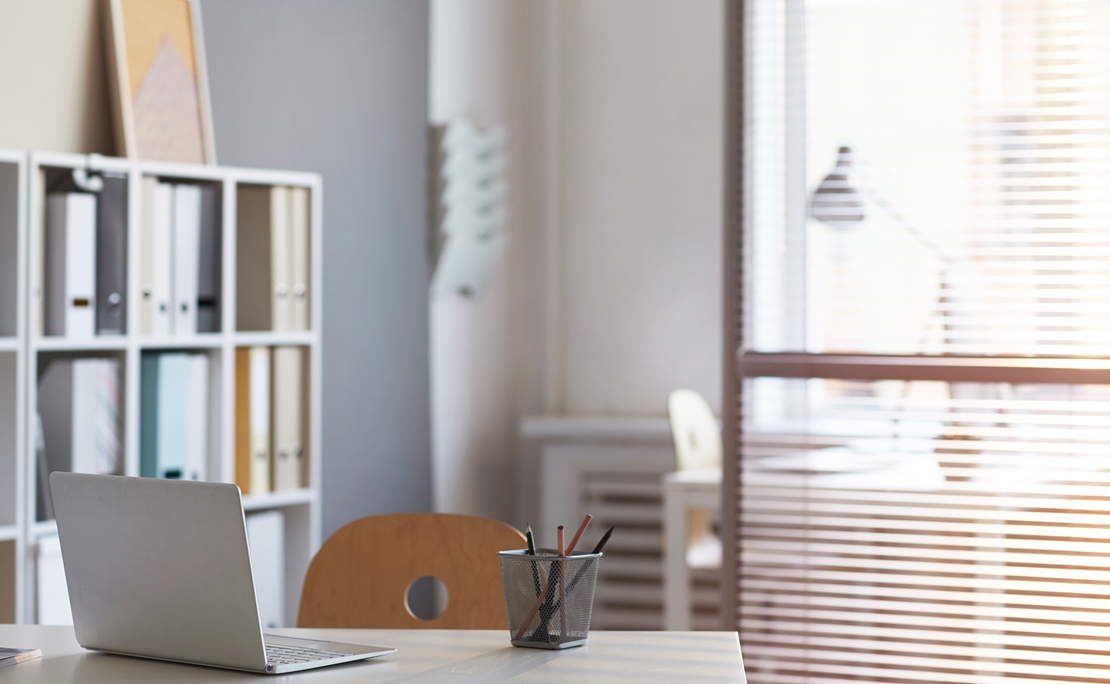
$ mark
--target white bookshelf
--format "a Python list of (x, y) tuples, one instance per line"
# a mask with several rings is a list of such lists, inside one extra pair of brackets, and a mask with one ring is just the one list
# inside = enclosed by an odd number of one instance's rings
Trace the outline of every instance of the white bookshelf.
[[(57, 534), (53, 520), (36, 520), (39, 486), (34, 441), (22, 438), (34, 429), (34, 411), (25, 409), (37, 406), (37, 382), (40, 366), (55, 358), (110, 356), (120, 360), (122, 474), (138, 477), (140, 470), (140, 360), (145, 351), (175, 350), (205, 353), (209, 359), (209, 481), (235, 482), (235, 349), (247, 346), (300, 346), (306, 350), (307, 487), (244, 497), (244, 508), (250, 512), (281, 509), (285, 520), (285, 623), (294, 626), (303, 576), (319, 544), (321, 439), (320, 435), (321, 179), (318, 174), (165, 163), (69, 154), (33, 152), (21, 158), (21, 248), (20, 337), (10, 342), (0, 337), (0, 356), (9, 345), (20, 358), (19, 431), (15, 478), (20, 483), (13, 521), (0, 517), (0, 565), (6, 527), (13, 527), (16, 621), (33, 623), (35, 599), (35, 553), (37, 538)], [(41, 171), (66, 173), (72, 169), (122, 172), (128, 177), (127, 299), (126, 334), (77, 339), (41, 335), (41, 307), (43, 206), (45, 198)], [(220, 332), (153, 338), (140, 333), (142, 180), (145, 175), (180, 183), (211, 184), (219, 189), (222, 219), (220, 317)], [(310, 330), (293, 332), (237, 331), (236, 214), (237, 189), (243, 184), (308, 187), (310, 197)]]

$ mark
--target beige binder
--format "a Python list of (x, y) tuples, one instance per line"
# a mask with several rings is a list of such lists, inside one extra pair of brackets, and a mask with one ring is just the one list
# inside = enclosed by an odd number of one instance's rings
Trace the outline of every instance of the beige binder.
[(291, 281), (289, 206), (288, 188), (276, 186), (271, 189), (271, 209), (270, 213), (271, 245), (272, 329), (276, 331), (292, 330)]
[(251, 396), (250, 373), (250, 348), (240, 347), (235, 349), (235, 394), (234, 399), (235, 421), (234, 425), (235, 461), (235, 482), (239, 487), (243, 494), (250, 494), (251, 474), (251, 444), (250, 421)]
[(248, 349), (236, 349), (236, 481), (244, 494), (263, 494), (271, 491), (271, 417), (270, 408), (271, 352), (269, 347), (252, 347)]
[(291, 328), (295, 330), (306, 330), (310, 328), (309, 307), (309, 294), (310, 220), (309, 189), (305, 187), (290, 187), (288, 191), (289, 199), (290, 265), (292, 319)]
[(273, 352), (273, 381), (274, 489), (279, 490), (300, 488), (304, 486), (304, 453), (302, 437), (302, 405), (303, 349), (299, 347), (276, 347)]

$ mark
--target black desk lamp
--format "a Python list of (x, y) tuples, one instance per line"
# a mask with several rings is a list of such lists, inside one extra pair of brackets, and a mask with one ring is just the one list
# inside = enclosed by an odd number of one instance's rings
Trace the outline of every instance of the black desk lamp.
[[(838, 230), (850, 230), (863, 221), (865, 216), (864, 194), (889, 215), (920, 244), (931, 252), (943, 265), (939, 287), (940, 291), (934, 314), (940, 316), (946, 333), (948, 329), (946, 310), (944, 304), (947, 300), (947, 294), (949, 273), (954, 261), (933, 242), (899, 213), (874, 190), (862, 187), (853, 171), (853, 155), (850, 147), (844, 146), (839, 148), (835, 166), (814, 191), (810, 203), (810, 215), (816, 220)], [(928, 322), (921, 342), (924, 343), (928, 333)], [(946, 336), (945, 343), (949, 342)]]
[(843, 146), (839, 148), (835, 166), (816, 188), (811, 199), (810, 214), (813, 218), (838, 230), (851, 229), (865, 219), (863, 196), (865, 194), (892, 217), (901, 227), (947, 266), (952, 264), (953, 260), (943, 253), (941, 249), (899, 213), (874, 190), (861, 187), (852, 169), (852, 152), (850, 147)]

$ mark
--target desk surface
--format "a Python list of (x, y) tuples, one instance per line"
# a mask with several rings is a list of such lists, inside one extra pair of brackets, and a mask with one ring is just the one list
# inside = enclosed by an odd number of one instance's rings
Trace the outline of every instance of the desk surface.
[(173, 682), (256, 682), (304, 684), (355, 682), (424, 682), (451, 683), (543, 682), (547, 683), (596, 681), (657, 683), (686, 682), (717, 682), (746, 683), (736, 632), (591, 632), (587, 646), (561, 651), (547, 651), (511, 647), (504, 631), (386, 630), (270, 630), (274, 633), (398, 648), (398, 653), (371, 660), (279, 676), (268, 676), (89, 652), (78, 646), (71, 627), (0, 625), (0, 647), (41, 648), (44, 658), (0, 670), (0, 679), (4, 684), (84, 682), (88, 683)]

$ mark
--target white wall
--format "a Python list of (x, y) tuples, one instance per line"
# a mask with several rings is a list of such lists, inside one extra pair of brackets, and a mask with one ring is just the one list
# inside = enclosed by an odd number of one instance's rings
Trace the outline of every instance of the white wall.
[(663, 414), (668, 392), (682, 386), (699, 390), (719, 412), (721, 388), (721, 250), (723, 155), (723, 6), (720, 0), (576, 0), (566, 3), (563, 22), (562, 235), (562, 332), (563, 412), (575, 414)]
[(434, 499), (437, 510), (494, 516), (513, 521), (514, 495), (530, 475), (515, 473), (518, 419), (535, 413), (663, 416), (667, 392), (681, 385), (699, 390), (719, 410), (721, 387), (721, 229), (723, 142), (723, 0), (432, 0), (431, 119), (465, 116), (480, 124), (507, 123), (512, 134), (512, 216), (509, 251), (489, 291), (478, 298), (437, 300), (430, 304)]
[(113, 146), (99, 3), (95, 0), (37, 0), (33, 2), (4, 2), (0, 11), (0, 91), (3, 95), (0, 111), (0, 147), (64, 152), (112, 154)]

